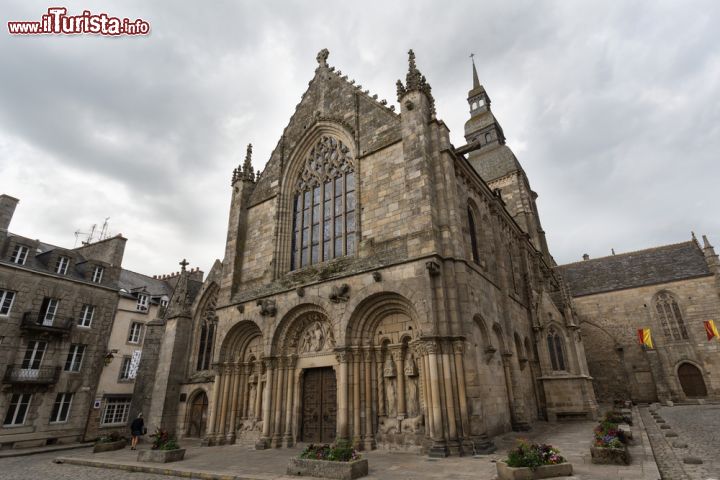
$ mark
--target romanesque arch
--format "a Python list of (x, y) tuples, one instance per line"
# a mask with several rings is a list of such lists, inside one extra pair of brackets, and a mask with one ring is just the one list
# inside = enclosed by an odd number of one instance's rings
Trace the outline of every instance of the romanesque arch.
[[(353, 368), (353, 385), (358, 384), (357, 388), (353, 387), (352, 406), (355, 418), (352, 423), (355, 437), (364, 439), (368, 446), (376, 441), (382, 444), (400, 443), (404, 445), (420, 445), (425, 432), (425, 403), (422, 376), (426, 373), (422, 367), (416, 341), (419, 336), (417, 315), (409, 300), (399, 294), (385, 292), (368, 296), (357, 306), (348, 323), (346, 333), (346, 343), (354, 355)], [(361, 412), (364, 407), (366, 420), (364, 426), (361, 418)]]
[(243, 320), (234, 325), (223, 339), (218, 356), (217, 370), (212, 395), (213, 404), (208, 422), (207, 435), (208, 443), (233, 443), (238, 435), (242, 437), (250, 432), (260, 431), (260, 400), (265, 384), (264, 366), (262, 362), (262, 333), (257, 324), (250, 320)]
[(677, 370), (677, 376), (685, 396), (690, 398), (707, 397), (707, 388), (703, 376), (701, 368), (689, 361), (686, 360), (679, 363), (676, 368)]
[(189, 395), (187, 400), (185, 436), (193, 438), (204, 438), (207, 426), (207, 418), (209, 405), (207, 393), (202, 388), (196, 390)]

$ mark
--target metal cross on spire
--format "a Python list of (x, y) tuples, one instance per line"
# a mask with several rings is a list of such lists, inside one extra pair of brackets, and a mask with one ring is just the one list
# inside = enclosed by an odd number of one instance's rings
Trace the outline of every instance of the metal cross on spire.
[(182, 271), (185, 271), (188, 264), (190, 263), (185, 259), (184, 259), (179, 263), (180, 267), (181, 265)]

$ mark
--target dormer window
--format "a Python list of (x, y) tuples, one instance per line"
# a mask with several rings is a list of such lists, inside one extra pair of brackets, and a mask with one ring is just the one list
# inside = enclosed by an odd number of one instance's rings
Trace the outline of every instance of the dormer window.
[(291, 270), (293, 270), (355, 253), (356, 211), (356, 202), (354, 168), (350, 150), (341, 141), (329, 136), (323, 136), (311, 151), (305, 167), (298, 181), (293, 202), (293, 231), (291, 261)]
[(104, 271), (104, 268), (100, 266), (95, 266), (92, 277), (92, 282), (95, 283), (101, 283)]
[(168, 304), (169, 304), (169, 300), (167, 297), (163, 296), (160, 300), (159, 306), (163, 309), (167, 308)]
[(149, 307), (149, 299), (148, 295), (142, 294), (138, 294), (138, 297), (136, 306), (136, 310), (144, 312), (147, 312)]
[(67, 273), (68, 268), (69, 264), (69, 258), (64, 256), (59, 256), (55, 268), (55, 273), (59, 274), (60, 275), (66, 275)]
[(11, 262), (20, 265), (25, 265), (29, 251), (29, 247), (22, 245), (16, 245), (12, 254), (11, 258)]

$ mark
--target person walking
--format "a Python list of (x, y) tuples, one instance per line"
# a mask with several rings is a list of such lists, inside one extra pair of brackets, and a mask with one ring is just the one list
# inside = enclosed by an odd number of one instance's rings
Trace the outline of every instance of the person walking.
[(135, 450), (140, 437), (144, 434), (144, 425), (143, 414), (139, 413), (137, 418), (133, 420), (130, 427), (132, 439), (131, 442), (131, 450)]

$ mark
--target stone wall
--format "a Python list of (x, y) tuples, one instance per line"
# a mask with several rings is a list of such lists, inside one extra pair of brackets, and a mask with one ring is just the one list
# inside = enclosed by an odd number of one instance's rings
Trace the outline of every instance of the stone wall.
[[(720, 320), (720, 300), (714, 276), (698, 278), (574, 298), (582, 327), (593, 384), (598, 398), (604, 401), (631, 397), (634, 401), (646, 402), (657, 401), (659, 396), (677, 401), (685, 399), (675, 371), (680, 363), (687, 361), (699, 367), (703, 373), (708, 392), (717, 399), (720, 389), (720, 343), (707, 341), (703, 325), (704, 320), (715, 319), (716, 323)], [(674, 340), (665, 337), (653, 304), (654, 296), (661, 291), (668, 291), (676, 296), (687, 328), (689, 340)], [(637, 330), (641, 328), (651, 328), (657, 355), (644, 351), (637, 342)]]

